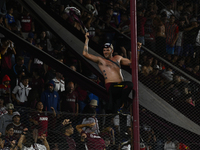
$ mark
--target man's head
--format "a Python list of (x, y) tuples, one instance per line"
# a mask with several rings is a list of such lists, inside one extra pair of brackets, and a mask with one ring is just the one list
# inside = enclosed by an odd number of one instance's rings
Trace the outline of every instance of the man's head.
[(20, 124), (20, 113), (18, 112), (13, 112), (13, 117), (12, 118), (14, 123), (16, 124)]
[(42, 111), (43, 109), (43, 103), (42, 102), (38, 102), (36, 108), (38, 110)]
[(170, 24), (174, 24), (175, 20), (176, 19), (174, 15), (171, 15), (169, 21)]
[(74, 91), (74, 83), (73, 82), (69, 82), (67, 85), (67, 90), (70, 94), (71, 93)]
[(190, 21), (191, 25), (193, 26), (197, 26), (198, 24), (197, 19), (196, 18), (192, 18)]
[(14, 106), (12, 103), (8, 103), (6, 106), (6, 110), (8, 111), (8, 114), (13, 114)]
[(6, 135), (9, 136), (13, 136), (14, 135), (14, 131), (13, 126), (9, 125), (6, 127)]
[(2, 38), (1, 41), (2, 47), (4, 48), (8, 47), (10, 43), (9, 39), (5, 38)]
[(18, 57), (17, 58), (17, 65), (19, 66), (23, 66), (24, 62), (24, 57), (20, 56)]
[(27, 76), (23, 76), (22, 79), (22, 84), (25, 86), (27, 86), (29, 82), (29, 77)]
[(68, 124), (63, 127), (63, 132), (66, 136), (70, 136), (74, 133), (74, 129), (71, 124)]
[(103, 49), (103, 53), (104, 57), (108, 59), (109, 58), (111, 58), (114, 51), (113, 46), (111, 43), (105, 43)]
[(74, 71), (76, 71), (76, 67), (73, 65), (71, 65), (70, 68)]
[(51, 92), (53, 92), (54, 88), (54, 81), (50, 81), (48, 85), (48, 90)]

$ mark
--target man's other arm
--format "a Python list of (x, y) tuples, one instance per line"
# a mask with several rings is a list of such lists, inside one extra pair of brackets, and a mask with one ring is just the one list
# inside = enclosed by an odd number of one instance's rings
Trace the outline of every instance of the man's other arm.
[(121, 65), (130, 66), (131, 64), (131, 60), (130, 60), (127, 58), (121, 57), (120, 63)]
[(86, 33), (85, 36), (85, 43), (83, 51), (83, 56), (92, 61), (96, 63), (100, 62), (99, 61), (99, 57), (93, 55), (88, 53), (88, 49), (89, 37), (88, 39), (89, 33)]

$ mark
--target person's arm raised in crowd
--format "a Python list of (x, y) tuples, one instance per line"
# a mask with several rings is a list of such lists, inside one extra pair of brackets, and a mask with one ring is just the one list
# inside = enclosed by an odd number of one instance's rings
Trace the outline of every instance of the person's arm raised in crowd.
[(99, 61), (99, 57), (93, 55), (88, 53), (88, 49), (89, 37), (88, 39), (89, 34), (88, 31), (85, 35), (85, 43), (83, 51), (83, 56), (92, 61), (96, 63), (100, 62)]
[(65, 119), (64, 121), (63, 119), (62, 125), (64, 126), (68, 124), (72, 124), (71, 123), (70, 119)]
[(92, 122), (94, 123), (85, 124), (81, 124), (76, 126), (77, 131), (80, 133), (82, 132), (82, 128), (85, 127), (92, 127), (97, 123)]
[(21, 135), (19, 141), (18, 142), (18, 146), (21, 150), (22, 148), (22, 144), (24, 140), (25, 136), (26, 132), (27, 134), (28, 129), (26, 128), (25, 128)]
[(46, 135), (44, 134), (42, 135), (41, 135), (40, 139), (41, 139), (44, 145), (47, 149), (48, 150), (50, 150), (50, 147), (47, 140), (46, 139)]
[(7, 52), (10, 42), (8, 41), (4, 42), (2, 42), (2, 49), (4, 50), (1, 51), (1, 55), (3, 55)]
[(33, 60), (31, 59), (30, 58), (28, 65), (28, 70), (30, 73), (31, 69), (31, 65)]
[(53, 117), (56, 117), (56, 112), (54, 108), (52, 106), (51, 109), (53, 113)]

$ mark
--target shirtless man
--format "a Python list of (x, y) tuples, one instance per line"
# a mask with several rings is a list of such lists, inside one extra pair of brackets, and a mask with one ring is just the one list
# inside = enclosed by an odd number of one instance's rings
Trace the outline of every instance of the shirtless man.
[(92, 61), (98, 64), (98, 66), (100, 69), (103, 75), (105, 80), (105, 84), (106, 88), (109, 93), (109, 101), (106, 105), (106, 113), (116, 113), (119, 108), (124, 104), (124, 108), (126, 109), (129, 107), (128, 100), (129, 93), (130, 93), (133, 87), (133, 83), (129, 81), (124, 81), (121, 71), (121, 69), (120, 65), (125, 65), (130, 66), (131, 62), (131, 60), (121, 57), (123, 56), (118, 55), (112, 56), (113, 52), (114, 52), (112, 44), (108, 43), (105, 43), (104, 46), (103, 50), (103, 54), (105, 58), (93, 55), (88, 53), (88, 47), (89, 37), (88, 39), (89, 33), (85, 33), (85, 43), (83, 51), (83, 56)]

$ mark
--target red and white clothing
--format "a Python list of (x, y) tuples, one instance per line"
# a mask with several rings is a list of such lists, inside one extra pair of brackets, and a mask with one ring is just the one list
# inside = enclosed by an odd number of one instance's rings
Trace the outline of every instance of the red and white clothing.
[(25, 127), (21, 122), (19, 125), (14, 124), (16, 123), (12, 123), (7, 126), (11, 126), (14, 130), (14, 136), (18, 139), (19, 139)]
[(179, 33), (179, 29), (178, 25), (174, 23), (172, 26), (168, 21), (165, 25), (165, 29), (166, 31), (165, 30), (166, 34), (166, 44), (171, 45), (175, 39), (176, 35)]
[(84, 124), (97, 123), (91, 128), (89, 128), (85, 127), (81, 129), (87, 133), (89, 133), (93, 132), (98, 135), (99, 135), (100, 131), (99, 130), (98, 119), (95, 117), (90, 117), (88, 118), (84, 118), (82, 122), (82, 124)]
[(46, 113), (42, 112), (43, 113), (37, 112), (33, 113), (30, 115), (30, 118), (38, 122), (38, 123), (37, 127), (36, 125), (34, 125), (32, 127), (33, 130), (35, 128), (38, 129), (38, 136), (41, 136), (42, 134), (46, 134), (47, 137), (47, 135), (48, 123), (49, 119), (48, 115)]
[(87, 140), (86, 145), (85, 145), (87, 150), (104, 150), (105, 148), (105, 141), (99, 136), (95, 134), (87, 133), (86, 134), (83, 130), (81, 133), (81, 134), (85, 133), (87, 136)]
[(5, 75), (2, 80), (2, 84), (0, 86), (0, 96), (3, 96), (4, 98), (4, 104), (10, 103), (11, 101), (11, 87), (9, 83), (9, 85), (5, 85), (4, 82), (7, 81), (11, 81), (9, 76), (7, 75)]
[(61, 104), (61, 111), (67, 112), (70, 113), (76, 113), (76, 106), (78, 102), (78, 94), (74, 91), (71, 93), (63, 93), (61, 100), (62, 101)]
[(67, 143), (69, 148), (66, 150), (76, 150), (76, 144), (73, 138), (69, 137), (70, 136), (65, 136), (66, 138)]
[(32, 28), (32, 18), (29, 16), (21, 16), (21, 21), (20, 19), (21, 23), (21, 31), (24, 32), (31, 32)]
[(29, 92), (31, 89), (28, 84), (26, 87), (20, 82), (20, 84), (16, 86), (15, 87), (12, 92), (14, 94), (16, 94), (16, 98), (22, 103), (26, 102), (27, 100), (27, 99)]

